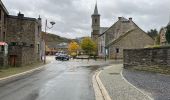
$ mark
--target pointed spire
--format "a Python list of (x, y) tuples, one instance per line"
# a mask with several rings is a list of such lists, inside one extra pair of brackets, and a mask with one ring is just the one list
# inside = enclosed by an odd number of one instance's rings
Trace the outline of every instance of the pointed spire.
[(94, 14), (92, 15), (100, 15), (98, 13), (97, 0), (96, 1), (96, 6), (95, 4)]

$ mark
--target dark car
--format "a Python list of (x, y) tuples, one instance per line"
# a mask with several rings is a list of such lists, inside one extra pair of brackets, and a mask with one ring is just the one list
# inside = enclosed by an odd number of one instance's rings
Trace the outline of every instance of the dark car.
[(69, 60), (69, 56), (66, 54), (59, 54), (57, 55), (56, 55), (55, 59), (58, 60), (64, 61), (68, 61)]

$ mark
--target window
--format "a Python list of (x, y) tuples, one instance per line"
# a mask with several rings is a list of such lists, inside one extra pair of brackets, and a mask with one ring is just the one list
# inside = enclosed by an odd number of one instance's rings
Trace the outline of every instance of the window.
[(103, 51), (103, 46), (101, 44), (101, 54)]
[(119, 53), (119, 48), (116, 48), (116, 53)]
[(37, 44), (37, 52), (39, 55), (40, 51), (40, 44)]
[(4, 14), (4, 26), (6, 23), (6, 16)]
[(11, 41), (10, 46), (17, 46), (19, 44), (16, 42), (12, 42)]
[(0, 11), (0, 21), (2, 16), (1, 13), (1, 9)]
[(0, 52), (2, 52), (6, 49), (5, 48), (4, 46), (0, 46)]
[(95, 23), (97, 23), (97, 19), (95, 19)]
[(3, 33), (3, 41), (7, 40), (6, 39), (6, 35), (4, 31)]
[(41, 29), (41, 28), (38, 24), (38, 37), (40, 37)]

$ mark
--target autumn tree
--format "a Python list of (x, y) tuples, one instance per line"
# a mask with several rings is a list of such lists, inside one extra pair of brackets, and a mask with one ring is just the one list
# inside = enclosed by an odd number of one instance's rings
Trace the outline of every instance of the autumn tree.
[(77, 51), (81, 48), (80, 47), (77, 42), (72, 41), (69, 45), (68, 48), (68, 50), (72, 56), (76, 56), (77, 55)]
[(81, 43), (81, 47), (83, 51), (84, 49), (85, 53), (87, 53), (89, 55), (98, 53), (96, 52), (97, 48), (97, 46), (93, 40), (89, 37), (87, 37), (83, 39)]
[(168, 25), (167, 28), (166, 35), (166, 39), (169, 45), (170, 43), (170, 25)]

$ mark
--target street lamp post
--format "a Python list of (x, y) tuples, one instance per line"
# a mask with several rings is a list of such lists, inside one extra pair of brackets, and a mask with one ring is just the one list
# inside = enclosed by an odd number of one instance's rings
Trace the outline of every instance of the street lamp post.
[(48, 27), (48, 23), (47, 18), (45, 24), (45, 28), (44, 41), (44, 47), (45, 45), (44, 50), (44, 64), (46, 64), (46, 39), (47, 29), (49, 29), (53, 28), (53, 27), (55, 23), (56, 22), (51, 21), (51, 23), (50, 21), (51, 27)]

